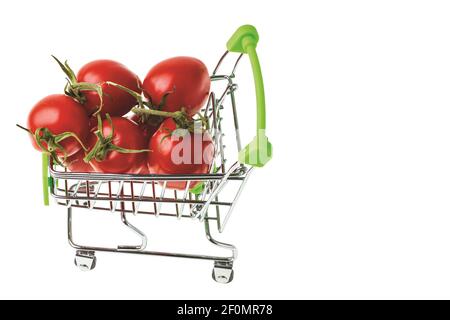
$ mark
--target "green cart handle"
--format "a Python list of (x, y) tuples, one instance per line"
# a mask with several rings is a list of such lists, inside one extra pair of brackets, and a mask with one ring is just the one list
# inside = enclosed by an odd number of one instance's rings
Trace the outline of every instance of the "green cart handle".
[(42, 179), (43, 193), (43, 197), (44, 205), (47, 206), (49, 205), (49, 182), (51, 182), (48, 174), (49, 162), (49, 155), (45, 153), (42, 153)]
[(239, 161), (242, 163), (258, 167), (262, 167), (272, 158), (272, 146), (265, 133), (266, 129), (265, 97), (263, 79), (260, 65), (256, 49), (259, 38), (258, 32), (254, 26), (248, 25), (243, 25), (237, 29), (227, 43), (227, 47), (228, 51), (233, 52), (246, 53), (250, 60), (252, 68), (255, 86), (257, 110), (257, 130), (255, 138), (244, 148), (239, 153)]

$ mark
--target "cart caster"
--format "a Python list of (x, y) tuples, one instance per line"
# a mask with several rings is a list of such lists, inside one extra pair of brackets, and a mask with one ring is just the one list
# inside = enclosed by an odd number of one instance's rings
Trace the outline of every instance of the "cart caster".
[(74, 261), (75, 264), (80, 270), (85, 271), (89, 271), (94, 269), (96, 265), (96, 261), (95, 252), (93, 251), (89, 251), (77, 250), (76, 255)]
[(233, 280), (234, 274), (234, 270), (232, 269), (233, 265), (232, 262), (224, 262), (216, 261), (213, 269), (212, 276), (215, 281), (224, 284), (229, 283)]

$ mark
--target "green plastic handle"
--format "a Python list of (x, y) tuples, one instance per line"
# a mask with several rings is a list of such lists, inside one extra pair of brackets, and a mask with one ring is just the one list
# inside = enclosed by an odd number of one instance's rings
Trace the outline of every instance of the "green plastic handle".
[(253, 74), (255, 87), (257, 111), (257, 130), (255, 138), (244, 148), (239, 153), (239, 162), (258, 167), (262, 167), (272, 158), (272, 146), (266, 135), (266, 123), (265, 100), (264, 86), (262, 74), (258, 56), (256, 51), (256, 47), (259, 40), (259, 36), (255, 27), (250, 25), (243, 25), (237, 29), (227, 43), (227, 51), (243, 53), (247, 54), (251, 63)]
[(42, 179), (43, 193), (43, 197), (44, 205), (47, 206), (49, 205), (49, 180), (48, 171), (49, 157), (46, 153), (42, 153)]

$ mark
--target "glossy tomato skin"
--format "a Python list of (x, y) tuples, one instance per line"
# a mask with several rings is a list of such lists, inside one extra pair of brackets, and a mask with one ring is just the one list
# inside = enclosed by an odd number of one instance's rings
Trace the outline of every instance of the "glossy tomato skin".
[[(104, 160), (102, 161), (91, 160), (90, 163), (96, 172), (111, 173), (139, 173), (147, 157), (147, 152), (135, 153), (122, 153), (115, 151), (110, 151)], [(113, 144), (125, 149), (142, 150), (147, 148), (146, 142), (138, 125), (132, 121), (128, 119), (120, 117), (111, 117), (112, 123), (114, 129)], [(103, 134), (106, 138), (110, 135), (112, 128), (108, 120), (103, 120)]]
[(134, 174), (144, 175), (148, 175), (150, 173), (148, 168), (147, 161), (146, 162), (144, 158), (144, 160), (139, 167), (135, 168)]
[(191, 116), (195, 115), (199, 111), (206, 101), (208, 97), (211, 83), (207, 67), (200, 60), (190, 57), (175, 57), (163, 61), (154, 66), (148, 73), (144, 80), (143, 85), (144, 94), (151, 99), (154, 105), (159, 105), (164, 95), (170, 92), (162, 109), (162, 110), (172, 112), (177, 111), (184, 107), (187, 113)]
[(98, 124), (98, 120), (97, 117), (90, 117), (89, 120), (89, 127), (92, 132), (95, 128), (96, 128)]
[[(214, 144), (208, 132), (202, 133), (190, 133), (182, 137), (177, 137), (173, 135), (167, 138), (169, 132), (176, 130), (176, 125), (172, 118), (168, 118), (163, 122), (158, 130), (151, 139), (149, 144), (149, 148), (152, 152), (148, 154), (148, 166), (150, 174), (204, 174), (208, 173), (214, 158)], [(167, 182), (167, 187), (182, 190), (186, 188), (186, 182)], [(190, 188), (195, 186), (198, 182), (194, 181), (190, 183)], [(186, 155), (185, 151), (189, 152)]]
[(85, 157), (85, 153), (84, 150), (79, 150), (78, 152), (71, 156), (66, 159), (66, 165), (67, 169), (71, 172), (93, 172), (95, 171), (91, 164), (89, 163), (84, 162), (83, 158)]
[[(108, 112), (110, 116), (122, 116), (129, 112), (132, 107), (136, 105), (136, 99), (126, 92), (116, 87), (103, 83), (107, 81), (116, 83), (126, 87), (136, 92), (142, 93), (141, 82), (137, 75), (121, 64), (112, 60), (95, 60), (83, 66), (79, 71), (77, 75), (78, 82), (84, 82), (100, 84), (103, 91), (103, 107), (101, 113), (104, 117)], [(86, 98), (84, 105), (90, 115), (96, 111), (100, 103), (98, 95), (95, 91), (82, 91)]]
[[(55, 94), (46, 97), (39, 101), (32, 109), (29, 114), (28, 119), (27, 126), (33, 133), (38, 128), (47, 128), (55, 135), (67, 132), (73, 132), (85, 145), (89, 132), (89, 119), (83, 106), (70, 97), (62, 94)], [(82, 147), (75, 138), (70, 137), (60, 142), (69, 157), (79, 151)], [(38, 150), (42, 151), (32, 136), (32, 145)], [(57, 151), (58, 156), (63, 156), (63, 152)]]
[[(71, 156), (66, 158), (65, 164), (67, 168), (70, 172), (93, 172), (95, 171), (91, 165), (90, 163), (86, 163), (84, 160), (86, 153), (83, 149), (80, 149), (80, 150)], [(94, 133), (91, 132), (88, 136), (86, 145), (85, 145), (88, 150), (90, 150), (95, 144), (97, 139)]]

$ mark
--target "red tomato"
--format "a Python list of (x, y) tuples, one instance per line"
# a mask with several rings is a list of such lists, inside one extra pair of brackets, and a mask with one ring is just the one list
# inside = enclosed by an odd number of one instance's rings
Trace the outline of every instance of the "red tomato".
[[(90, 162), (95, 171), (106, 173), (139, 173), (142, 169), (143, 164), (145, 161), (147, 156), (146, 152), (134, 153), (123, 153), (113, 150), (109, 150), (105, 156), (104, 160), (100, 161), (93, 159)], [(121, 148), (135, 150), (141, 150), (146, 149), (146, 142), (138, 125), (132, 121), (128, 119), (120, 117), (112, 117), (113, 133), (112, 144)], [(108, 138), (112, 131), (111, 123), (105, 119), (103, 122), (103, 129), (102, 131), (105, 138)]]
[[(84, 65), (79, 71), (77, 75), (77, 82), (84, 82), (93, 83), (101, 85), (103, 92), (103, 105), (101, 113), (103, 117), (108, 113), (112, 116), (122, 116), (129, 112), (132, 107), (136, 105), (136, 101), (134, 97), (122, 90), (113, 86), (103, 83), (107, 81), (113, 82), (128, 88), (136, 92), (142, 93), (141, 82), (137, 76), (123, 65), (117, 62), (110, 60), (96, 60)], [(100, 103), (98, 95), (95, 91), (83, 91), (83, 94), (86, 98), (84, 105), (87, 109), (89, 114), (93, 114), (97, 110)]]
[(93, 116), (89, 118), (89, 127), (91, 131), (96, 128), (98, 124), (98, 120), (97, 117), (93, 117)]
[(70, 172), (94, 172), (94, 170), (90, 163), (88, 163), (84, 162), (83, 158), (85, 157), (85, 153), (84, 150), (79, 150), (78, 152), (71, 156), (67, 158), (65, 164), (67, 168)]
[[(184, 131), (186, 135), (181, 137), (177, 135), (176, 124), (172, 118), (167, 118), (161, 125), (150, 141), (149, 148), (152, 152), (148, 153), (148, 167), (151, 174), (207, 174), (214, 158), (214, 144), (208, 132), (200, 133), (191, 133)], [(167, 187), (177, 189), (186, 189), (186, 182), (167, 182)], [(196, 181), (190, 182), (190, 188), (196, 185)], [(172, 131), (172, 135), (168, 136)]]
[[(86, 157), (86, 152), (82, 149), (80, 149), (80, 150), (71, 156), (66, 159), (65, 164), (68, 170), (72, 172), (94, 172), (94, 170), (90, 163), (86, 163), (84, 160), (85, 155)], [(97, 138), (92, 132), (88, 136), (86, 148), (90, 149), (95, 145)]]
[(163, 61), (154, 66), (148, 73), (143, 82), (143, 89), (146, 96), (152, 100), (153, 105), (159, 105), (164, 95), (168, 94), (162, 110), (172, 112), (179, 111), (183, 106), (189, 116), (193, 116), (199, 111), (207, 99), (209, 94), (211, 82), (207, 68), (202, 61), (195, 58), (187, 57), (175, 57)]
[[(73, 132), (85, 145), (89, 132), (89, 119), (83, 106), (68, 96), (61, 94), (55, 94), (46, 97), (38, 102), (32, 109), (28, 117), (28, 128), (33, 134), (37, 128), (47, 128), (54, 136), (65, 132)], [(82, 147), (74, 137), (70, 137), (60, 142), (65, 151), (67, 156), (72, 155), (79, 151)], [(42, 151), (35, 140), (32, 136), (32, 141), (33, 145), (37, 150)], [(58, 156), (63, 157), (65, 153), (61, 150), (55, 150)], [(47, 143), (43, 142), (46, 147)]]
[(150, 173), (148, 167), (147, 162), (144, 160), (141, 165), (140, 167), (136, 168), (135, 173), (141, 175), (148, 175)]
[(150, 138), (151, 138), (158, 128), (160, 124), (160, 121), (157, 121), (155, 116), (147, 120), (143, 117), (139, 115), (135, 114), (132, 115), (127, 118), (129, 119), (138, 124), (138, 125), (142, 131), (142, 133), (146, 140), (148, 142)]

